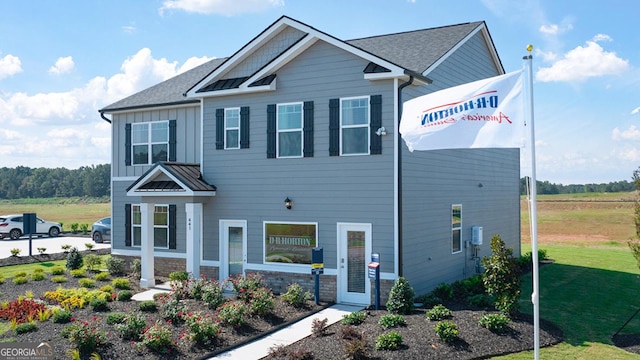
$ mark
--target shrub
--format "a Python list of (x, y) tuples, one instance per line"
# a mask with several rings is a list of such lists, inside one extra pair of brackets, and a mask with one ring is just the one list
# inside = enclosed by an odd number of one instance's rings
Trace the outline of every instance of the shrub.
[[(43, 272), (36, 272), (34, 271), (31, 275), (31, 279), (34, 281), (41, 281), (46, 279), (46, 274)], [(37, 269), (40, 270), (42, 269)]]
[(140, 311), (145, 312), (155, 312), (157, 309), (155, 301), (151, 300), (146, 300), (138, 303), (138, 307)]
[(450, 343), (454, 341), (458, 337), (459, 331), (457, 325), (451, 321), (440, 321), (435, 325), (434, 329), (440, 339), (441, 340), (446, 343)]
[(124, 259), (117, 257), (111, 256), (106, 257), (105, 264), (109, 274), (116, 276), (123, 274), (125, 265)]
[(501, 333), (505, 331), (510, 320), (506, 315), (499, 313), (501, 314), (488, 314), (484, 315), (480, 318), (479, 323), (482, 327), (484, 327), (493, 332), (497, 333)]
[(348, 325), (342, 328), (340, 336), (343, 339), (347, 340), (358, 339), (362, 339), (363, 337), (363, 333), (358, 331), (354, 326)]
[(441, 304), (443, 303), (442, 299), (436, 296), (431, 293), (428, 293), (430, 294), (422, 295), (416, 299), (418, 302), (422, 303), (422, 306), (426, 308), (430, 308), (436, 305)]
[(61, 244), (61, 249), (62, 249), (64, 253), (68, 253), (69, 251), (70, 248), (71, 250), (71, 245), (67, 244), (63, 244), (62, 246)]
[(107, 293), (109, 293), (109, 294), (114, 292), (114, 290), (113, 286), (109, 285), (104, 285), (100, 287), (100, 291)]
[(132, 291), (128, 290), (121, 290), (117, 295), (117, 300), (120, 301), (130, 301), (133, 295)]
[(470, 296), (486, 293), (482, 279), (482, 275), (478, 274), (462, 280), (457, 281), (452, 284), (453, 297), (458, 300), (464, 300)]
[(220, 306), (218, 314), (218, 318), (223, 325), (238, 328), (244, 325), (246, 322), (245, 313), (246, 315), (246, 309), (243, 302), (237, 301), (233, 301), (231, 302), (227, 302)]
[(169, 352), (174, 343), (172, 337), (172, 333), (166, 324), (156, 320), (156, 323), (147, 329), (144, 333), (142, 339), (141, 344), (154, 351), (160, 353), (165, 354)]
[(328, 320), (327, 318), (322, 319), (322, 320), (318, 318), (314, 318), (312, 321), (312, 333), (314, 337), (320, 337), (325, 335), (326, 331)]
[(66, 268), (72, 270), (78, 269), (82, 267), (83, 263), (83, 257), (81, 253), (79, 252), (77, 248), (73, 247), (69, 252), (67, 256), (66, 263)]
[(40, 254), (44, 254), (46, 252), (47, 248), (45, 247), (37, 247), (37, 249)]
[(68, 279), (64, 276), (53, 276), (51, 279), (52, 282), (57, 283), (63, 283), (68, 281)]
[(224, 297), (223, 290), (215, 281), (210, 281), (202, 287), (201, 292), (201, 299), (210, 307), (208, 308), (214, 309), (221, 305), (225, 301)]
[(197, 313), (190, 314), (185, 317), (185, 325), (187, 329), (183, 339), (187, 341), (201, 346), (214, 345), (218, 342), (221, 332), (219, 324), (211, 314), (204, 314), (201, 312), (195, 312)]
[(112, 280), (111, 284), (114, 288), (124, 290), (129, 290), (131, 287), (129, 279), (125, 278), (117, 278)]
[(399, 277), (395, 282), (390, 291), (388, 300), (386, 304), (386, 309), (392, 313), (401, 314), (409, 314), (413, 309), (413, 301), (415, 294), (413, 289), (404, 277)]
[(189, 298), (200, 300), (202, 297), (202, 290), (209, 282), (203, 274), (198, 278), (190, 278), (187, 285), (187, 294)]
[(92, 271), (97, 271), (102, 264), (102, 261), (101, 257), (95, 254), (89, 254), (84, 257), (84, 264), (87, 270)]
[(506, 248), (503, 240), (497, 234), (492, 237), (491, 242), (492, 256), (482, 260), (485, 271), (483, 275), (483, 281), (488, 293), (495, 297), (495, 308), (509, 316), (516, 314), (519, 310), (520, 278), (516, 260), (512, 255), (513, 250)]
[(274, 359), (288, 359), (307, 360), (311, 360), (314, 358), (312, 353), (310, 351), (302, 349), (294, 350), (287, 346), (282, 344), (280, 345), (276, 345), (269, 348), (268, 357)]
[(25, 322), (27, 323), (23, 323), (16, 326), (15, 329), (16, 334), (22, 334), (30, 332), (33, 332), (37, 330), (37, 326), (35, 322)]
[(81, 278), (83, 279), (79, 279), (78, 283), (80, 287), (87, 288), (93, 288), (95, 285), (95, 280), (87, 278)]
[(95, 316), (91, 321), (76, 321), (73, 325), (69, 326), (65, 333), (71, 342), (75, 344), (78, 349), (82, 352), (92, 352), (107, 341), (107, 332), (97, 329), (98, 320)]
[(164, 319), (174, 321), (182, 321), (182, 314), (186, 312), (187, 308), (185, 303), (176, 298), (169, 296), (159, 301), (159, 307), (158, 309), (160, 314)]
[(391, 331), (391, 332), (379, 335), (376, 340), (375, 345), (376, 350), (396, 350), (402, 343), (402, 337), (399, 333), (395, 331)]
[(287, 291), (281, 295), (281, 299), (288, 304), (295, 307), (301, 307), (305, 305), (307, 301), (311, 299), (314, 296), (309, 292), (304, 290), (300, 284), (296, 283), (292, 283), (287, 287)]
[(107, 315), (106, 320), (106, 324), (111, 325), (120, 324), (124, 322), (128, 315), (126, 313), (120, 312), (112, 312)]
[(109, 309), (107, 304), (107, 300), (103, 298), (93, 298), (89, 303), (89, 304), (93, 309), (95, 311), (99, 311), (97, 312), (104, 311), (108, 311)]
[(437, 321), (446, 319), (452, 317), (452, 313), (451, 310), (440, 304), (433, 307), (431, 310), (427, 311), (426, 315), (425, 315), (429, 320), (433, 321)]
[(58, 310), (54, 311), (52, 317), (52, 321), (55, 323), (60, 323), (62, 324), (71, 322), (72, 314), (70, 310), (59, 308)]
[(77, 269), (75, 269), (70, 271), (71, 276), (75, 278), (84, 278), (85, 276), (85, 270), (81, 268)]
[(83, 223), (79, 225), (80, 229), (84, 235), (88, 234), (88, 230), (89, 226), (87, 223)]
[(137, 258), (135, 259), (133, 259), (130, 264), (130, 269), (132, 273), (133, 276), (137, 278), (140, 278), (141, 272), (141, 260)]
[(17, 248), (13, 248), (11, 249), (10, 250), (11, 256), (17, 257), (21, 252), (21, 249)]
[(75, 223), (71, 223), (70, 226), (72, 233), (77, 233), (79, 226), (79, 224), (74, 222)]
[(25, 277), (27, 276), (27, 272), (25, 271), (19, 271), (14, 274), (14, 277)]
[(176, 272), (171, 272), (169, 275), (169, 279), (172, 281), (184, 281), (186, 282), (189, 278), (189, 273), (185, 271), (174, 271)]
[(54, 275), (64, 275), (65, 273), (65, 269), (61, 266), (55, 266), (51, 268), (51, 274)]
[(94, 279), (98, 281), (106, 281), (108, 280), (110, 275), (109, 274), (108, 272), (100, 272), (95, 274)]
[(260, 316), (264, 316), (270, 314), (274, 310), (275, 306), (275, 300), (271, 290), (267, 288), (262, 287), (252, 291), (249, 296), (249, 309), (251, 313)]
[(26, 276), (17, 276), (13, 278), (13, 283), (17, 285), (27, 284), (28, 280)]
[(495, 300), (494, 299), (491, 295), (485, 294), (478, 294), (476, 295), (470, 296), (467, 298), (467, 302), (471, 305), (476, 307), (485, 309), (492, 308), (494, 305)]
[(134, 313), (127, 316), (119, 323), (115, 325), (116, 330), (123, 339), (137, 341), (141, 340), (142, 334), (144, 333), (147, 326), (145, 318), (141, 313)]
[(382, 326), (383, 329), (386, 329), (395, 327), (404, 326), (406, 323), (405, 319), (402, 315), (396, 314), (387, 314), (382, 316), (381, 316), (379, 321), (378, 324)]
[(39, 313), (47, 309), (45, 304), (39, 301), (38, 301), (20, 296), (17, 299), (10, 302), (3, 303), (0, 309), (0, 319), (14, 323), (19, 324), (32, 321), (38, 318)]
[(358, 311), (345, 315), (344, 314), (341, 323), (344, 325), (358, 325), (364, 322), (367, 317), (367, 313), (363, 311)]
[(228, 281), (231, 282), (233, 288), (236, 293), (238, 299), (248, 301), (250, 293), (255, 290), (262, 287), (267, 287), (267, 285), (263, 278), (261, 274), (257, 273), (251, 273), (244, 276), (239, 275), (234, 277), (230, 277)]
[(445, 301), (449, 300), (453, 298), (453, 289), (451, 285), (445, 283), (441, 283), (433, 289), (432, 293), (436, 296)]

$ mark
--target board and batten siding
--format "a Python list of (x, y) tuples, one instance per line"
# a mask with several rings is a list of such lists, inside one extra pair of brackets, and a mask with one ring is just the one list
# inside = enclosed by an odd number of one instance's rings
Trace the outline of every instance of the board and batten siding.
[[(112, 133), (114, 146), (112, 146), (112, 173), (114, 178), (125, 177), (138, 177), (144, 174), (152, 165), (125, 165), (126, 148), (125, 145), (125, 125), (128, 123), (134, 123), (173, 120), (177, 120), (176, 129), (176, 161), (181, 162), (198, 163), (200, 159), (200, 106), (186, 106), (184, 107), (178, 107), (162, 109), (116, 113), (112, 117)], [(122, 195), (114, 192), (114, 196)]]
[[(519, 149), (459, 149), (409, 152), (404, 142), (402, 147), (403, 207), (403, 274), (412, 284), (416, 284), (416, 294), (426, 293), (441, 283), (451, 283), (476, 273), (476, 262), (472, 246), (465, 244), (471, 240), (471, 228), (475, 225), (483, 227), (483, 243), (478, 254), (480, 258), (491, 255), (490, 240), (494, 234), (499, 233), (507, 246), (513, 248), (516, 256), (520, 253), (520, 213), (519, 194), (520, 154)], [(479, 32), (427, 75), (434, 83), (421, 87), (407, 87), (403, 95), (405, 101), (421, 95), (500, 74), (490, 56), (483, 38)], [(453, 204), (462, 204), (461, 252), (452, 254), (451, 209)]]
[[(393, 100), (394, 90), (392, 81), (371, 81), (363, 79), (363, 70), (368, 62), (340, 49), (320, 41), (277, 71), (277, 91), (211, 98), (204, 100), (203, 153), (203, 173), (205, 180), (217, 187), (216, 197), (205, 207), (204, 231), (207, 243), (212, 240), (211, 234), (219, 234), (219, 219), (247, 221), (248, 255), (248, 267), (259, 267), (264, 261), (263, 221), (318, 223), (318, 245), (323, 247), (325, 268), (336, 269), (338, 264), (336, 239), (337, 223), (372, 223), (372, 251), (380, 252), (383, 260), (382, 272), (394, 272), (393, 220), (393, 139), (394, 117)], [(388, 129), (389, 135), (382, 137), (382, 155), (329, 156), (329, 100), (333, 98), (362, 96), (382, 95), (382, 125)], [(267, 159), (267, 104), (314, 101), (314, 146), (313, 157), (279, 159)], [(250, 148), (234, 150), (215, 150), (215, 112), (217, 108), (250, 106)], [(288, 197), (294, 202), (292, 210), (285, 209), (283, 202)]]

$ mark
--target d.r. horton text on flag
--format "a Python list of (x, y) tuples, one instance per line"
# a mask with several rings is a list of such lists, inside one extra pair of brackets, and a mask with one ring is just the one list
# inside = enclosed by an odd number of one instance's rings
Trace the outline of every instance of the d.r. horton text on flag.
[(410, 151), (462, 148), (515, 148), (524, 146), (524, 125), (523, 70), (514, 72), (442, 90), (404, 102), (402, 116), (399, 131)]

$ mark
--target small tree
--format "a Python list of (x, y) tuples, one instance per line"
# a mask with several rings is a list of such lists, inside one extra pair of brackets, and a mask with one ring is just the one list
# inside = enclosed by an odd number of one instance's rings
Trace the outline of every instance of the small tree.
[(72, 270), (78, 269), (82, 267), (83, 263), (83, 257), (76, 247), (72, 247), (68, 255), (67, 254), (66, 267), (67, 269)]
[(636, 191), (636, 200), (634, 206), (634, 221), (636, 232), (636, 236), (628, 241), (628, 245), (632, 251), (633, 255), (637, 261), (637, 265), (640, 269), (640, 168), (633, 171), (633, 179)]
[(483, 275), (483, 282), (488, 293), (495, 297), (495, 307), (507, 316), (515, 315), (519, 309), (518, 301), (520, 293), (520, 280), (517, 261), (513, 256), (513, 250), (505, 248), (505, 243), (497, 233), (491, 240), (492, 257), (485, 257), (482, 261), (485, 271)]
[(413, 310), (415, 293), (413, 289), (410, 285), (407, 279), (403, 277), (399, 277), (394, 284), (390, 291), (388, 300), (386, 304), (387, 311), (397, 314), (409, 314)]

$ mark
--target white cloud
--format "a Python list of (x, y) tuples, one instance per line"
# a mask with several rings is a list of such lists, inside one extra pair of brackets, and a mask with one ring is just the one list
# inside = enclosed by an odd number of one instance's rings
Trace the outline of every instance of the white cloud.
[(19, 58), (10, 54), (9, 54), (0, 59), (0, 79), (2, 79), (16, 74), (22, 71), (21, 62)]
[(179, 74), (194, 68), (207, 62), (215, 58), (216, 57), (208, 57), (204, 56), (202, 57), (192, 57), (186, 60), (184, 64), (180, 67), (177, 73), (178, 74)]
[(557, 34), (559, 30), (559, 26), (556, 24), (552, 24), (550, 25), (542, 25), (539, 29), (539, 31), (545, 34)]
[(121, 27), (122, 31), (128, 34), (132, 34), (132, 33), (136, 32), (137, 29), (135, 25), (133, 24), (129, 25), (126, 25)]
[(633, 109), (631, 113), (632, 115), (635, 114), (639, 113), (640, 111), (640, 107), (636, 107), (638, 108)]
[(628, 60), (621, 59), (613, 52), (607, 52), (597, 43), (600, 41), (611, 41), (610, 37), (602, 34), (598, 34), (591, 40), (586, 42), (586, 46), (579, 46), (568, 52), (559, 60), (549, 67), (542, 67), (536, 74), (536, 79), (543, 82), (562, 81), (570, 82), (577, 81), (584, 81), (589, 78), (607, 75), (617, 75), (625, 71), (629, 68)]
[(253, 13), (265, 11), (271, 8), (284, 7), (284, 0), (166, 0), (158, 11), (162, 16), (166, 10), (179, 10), (187, 12), (206, 14), (217, 14), (227, 16), (231, 16), (246, 13)]
[(72, 57), (70, 56), (66, 56), (68, 57), (60, 57), (56, 62), (54, 66), (53, 66), (49, 69), (49, 73), (56, 75), (59, 75), (71, 72), (74, 68), (75, 65)]
[(539, 31), (544, 34), (547, 35), (556, 35), (569, 31), (573, 29), (573, 26), (569, 19), (565, 19), (561, 24), (554, 24), (542, 25), (539, 27)]
[(635, 126), (636, 125), (631, 125), (628, 129), (624, 130), (617, 129), (617, 127), (613, 129), (611, 137), (614, 141), (636, 140), (640, 140), (640, 129)]

